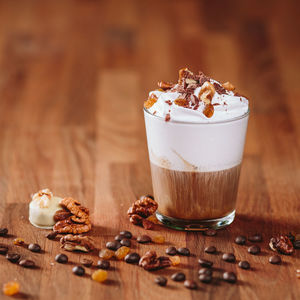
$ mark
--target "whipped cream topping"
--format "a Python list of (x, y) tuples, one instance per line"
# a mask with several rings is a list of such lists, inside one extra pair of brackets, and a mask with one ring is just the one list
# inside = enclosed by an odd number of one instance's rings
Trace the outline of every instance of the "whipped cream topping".
[[(148, 100), (145, 103), (146, 110), (152, 114), (163, 118), (167, 121), (175, 121), (195, 123), (206, 123), (230, 120), (242, 116), (248, 112), (248, 99), (236, 93), (233, 86), (229, 83), (223, 84), (206, 76), (202, 73), (195, 75), (187, 69), (181, 69), (178, 84), (166, 84), (167, 88), (162, 82), (158, 85), (164, 87), (158, 90), (150, 91)], [(201, 97), (201, 93), (203, 94), (204, 83), (210, 82), (211, 92), (207, 98)], [(208, 108), (211, 113), (207, 114), (205, 110)], [(182, 100), (186, 102), (182, 106)], [(225, 88), (229, 86), (230, 90)], [(181, 103), (177, 101), (179, 98)]]

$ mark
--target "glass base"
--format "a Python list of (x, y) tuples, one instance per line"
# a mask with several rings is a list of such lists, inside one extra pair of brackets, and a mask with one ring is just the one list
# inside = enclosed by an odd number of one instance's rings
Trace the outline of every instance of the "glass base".
[(208, 229), (219, 229), (225, 227), (229, 225), (234, 221), (235, 215), (235, 210), (233, 211), (227, 215), (221, 218), (216, 219), (196, 220), (190, 220), (178, 219), (170, 217), (163, 215), (158, 212), (156, 214), (157, 219), (164, 225), (170, 228), (178, 230), (191, 231), (204, 231)]

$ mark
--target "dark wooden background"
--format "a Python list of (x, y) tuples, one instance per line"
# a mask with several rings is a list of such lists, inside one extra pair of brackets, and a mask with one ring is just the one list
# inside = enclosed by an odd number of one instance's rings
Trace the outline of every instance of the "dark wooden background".
[[(300, 1), (191, 1), (157, 1), (153, 0), (107, 1), (86, 0), (76, 1), (19, 1), (1, 0), (0, 5), (0, 226), (7, 226), (13, 236), (0, 241), (11, 245), (14, 236), (24, 237), (27, 242), (37, 242), (45, 249), (45, 254), (32, 254), (28, 250), (11, 246), (11, 250), (33, 258), (40, 267), (36, 270), (24, 270), (0, 257), (0, 284), (16, 278), (21, 284), (22, 297), (31, 299), (300, 299), (300, 282), (295, 273), (300, 266), (299, 251), (291, 257), (283, 256), (283, 264), (279, 266), (269, 265), (268, 239), (275, 233), (300, 232), (300, 185), (300, 100), (299, 76), (300, 58)], [(142, 105), (148, 91), (155, 87), (157, 80), (176, 80), (178, 68), (186, 66), (195, 71), (201, 70), (221, 81), (230, 81), (251, 99), (251, 113), (239, 191), (236, 222), (229, 228), (219, 232), (216, 237), (204, 237), (198, 233), (187, 233), (158, 229), (167, 239), (166, 245), (154, 246), (134, 246), (140, 254), (149, 249), (156, 249), (161, 255), (168, 244), (189, 247), (195, 256), (183, 260), (182, 267), (189, 278), (197, 279), (197, 257), (211, 258), (203, 252), (204, 247), (213, 244), (222, 252), (231, 251), (240, 259), (248, 259), (254, 268), (250, 271), (240, 270), (237, 265), (222, 262), (219, 255), (211, 256), (217, 267), (236, 271), (239, 279), (235, 286), (221, 282), (210, 285), (199, 284), (199, 290), (191, 292), (178, 283), (170, 282), (166, 289), (152, 283), (156, 274), (171, 274), (173, 270), (149, 273), (137, 267), (113, 261), (108, 283), (101, 285), (89, 279), (75, 277), (71, 271), (72, 265), (79, 261), (80, 255), (70, 254), (71, 264), (64, 266), (53, 263), (55, 255), (60, 251), (58, 243), (44, 239), (45, 231), (36, 229), (28, 223), (28, 205), (30, 194), (48, 186), (59, 196), (71, 195), (91, 208), (94, 227), (92, 234), (99, 249), (121, 229), (130, 229), (135, 235), (144, 231), (130, 224), (126, 217), (127, 207), (140, 195), (152, 191), (143, 120)], [(248, 255), (245, 247), (232, 244), (234, 237), (239, 233), (247, 234), (263, 232), (262, 254), (254, 257)]]

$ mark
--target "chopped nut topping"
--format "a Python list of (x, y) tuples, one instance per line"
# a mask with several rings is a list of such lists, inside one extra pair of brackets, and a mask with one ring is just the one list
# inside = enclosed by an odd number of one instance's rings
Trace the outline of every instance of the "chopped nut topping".
[(53, 217), (55, 222), (56, 222), (67, 219), (68, 218), (73, 215), (68, 211), (64, 209), (60, 210), (59, 210), (55, 212), (54, 217)]
[(208, 81), (206, 81), (202, 86), (198, 96), (200, 100), (204, 102), (205, 104), (209, 104), (211, 101), (215, 93), (215, 89), (213, 85)]
[(289, 255), (293, 253), (294, 251), (293, 245), (289, 238), (286, 236), (279, 236), (271, 238), (269, 245), (272, 250), (284, 254)]
[(144, 107), (147, 109), (151, 108), (157, 101), (157, 96), (153, 94), (152, 93), (144, 103)]
[(144, 256), (142, 256), (139, 262), (139, 265), (144, 268), (144, 269), (149, 271), (156, 270), (164, 268), (169, 267), (172, 265), (171, 260), (167, 257), (163, 256), (157, 257), (157, 255), (155, 251), (147, 251)]
[(188, 107), (189, 102), (187, 101), (189, 100), (179, 98), (175, 100), (174, 103), (179, 106), (186, 107)]
[(93, 250), (95, 248), (93, 244), (91, 239), (89, 237), (80, 235), (76, 235), (68, 234), (60, 239), (61, 247), (62, 248), (67, 251), (74, 251), (89, 252)]
[(229, 82), (226, 82), (221, 85), (227, 90), (231, 91), (235, 90), (235, 89), (234, 85)]
[(213, 116), (214, 112), (214, 107), (213, 105), (209, 103), (209, 104), (206, 105), (203, 111), (203, 113), (207, 118), (211, 118)]
[(163, 90), (172, 89), (170, 88), (174, 87), (174, 84), (172, 83), (161, 81), (159, 82), (158, 83), (158, 87), (162, 89)]

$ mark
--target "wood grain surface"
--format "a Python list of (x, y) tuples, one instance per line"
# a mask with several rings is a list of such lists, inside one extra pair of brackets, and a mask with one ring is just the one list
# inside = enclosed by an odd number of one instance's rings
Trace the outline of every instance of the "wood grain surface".
[[(7, 238), (0, 238), (0, 243), (9, 243), (11, 250), (34, 259), (39, 267), (34, 270), (23, 269), (0, 256), (0, 285), (15, 278), (22, 285), (19, 298), (34, 299), (246, 299), (300, 299), (300, 280), (296, 278), (296, 269), (300, 267), (300, 251), (290, 257), (282, 256), (283, 262), (281, 267), (267, 263), (272, 251), (268, 249), (268, 240), (274, 234), (300, 231), (300, 155), (300, 100), (299, 77), (300, 55), (299, 46), (300, 6), (298, 1), (199, 1), (195, 0), (177, 1), (134, 0), (124, 1), (68, 0), (52, 1), (18, 1), (0, 0), (0, 226), (7, 226), (11, 235)], [(81, 278), (72, 275), (71, 268), (84, 256), (97, 261), (97, 253), (90, 255), (69, 254), (70, 264), (60, 265), (54, 262), (55, 255), (60, 252), (59, 243), (45, 239), (46, 231), (32, 227), (28, 221), (28, 206), (30, 194), (48, 186), (58, 195), (75, 197), (91, 209), (94, 227), (91, 233), (99, 250), (121, 230), (131, 230), (135, 236), (145, 231), (129, 223), (126, 214), (127, 207), (139, 196), (152, 191), (142, 111), (142, 102), (158, 80), (176, 81), (178, 68), (185, 66), (195, 71), (201, 70), (221, 81), (230, 81), (251, 99), (251, 113), (239, 188), (236, 221), (228, 228), (218, 232), (217, 237), (205, 237), (199, 233), (177, 232), (160, 227), (148, 235), (163, 234), (166, 239), (165, 245), (141, 245), (134, 243), (133, 248), (141, 254), (149, 249), (155, 249), (162, 255), (167, 245), (187, 246), (194, 255), (183, 259), (180, 267), (151, 273), (123, 262), (112, 261), (108, 282), (104, 284), (93, 282), (88, 275), (94, 270), (87, 269), (88, 276)], [(199, 283), (199, 288), (196, 292), (185, 289), (181, 283), (173, 283), (168, 276), (178, 269), (184, 270), (188, 278), (197, 280), (198, 257), (212, 259), (216, 267), (237, 273), (238, 283), (233, 285), (217, 280), (212, 284)], [(238, 246), (232, 242), (237, 234), (249, 235), (257, 232), (263, 233), (262, 254), (255, 256), (248, 255), (246, 246)], [(221, 252), (233, 252), (238, 260), (247, 259), (254, 269), (246, 271), (221, 260)], [(22, 237), (28, 242), (38, 242), (45, 251), (40, 254), (34, 254), (23, 248), (11, 245), (14, 237)], [(166, 274), (169, 279), (168, 287), (162, 288), (152, 282), (157, 274)], [(215, 245), (220, 252), (216, 255), (204, 254), (204, 246)], [(9, 299), (1, 293), (0, 299)]]

